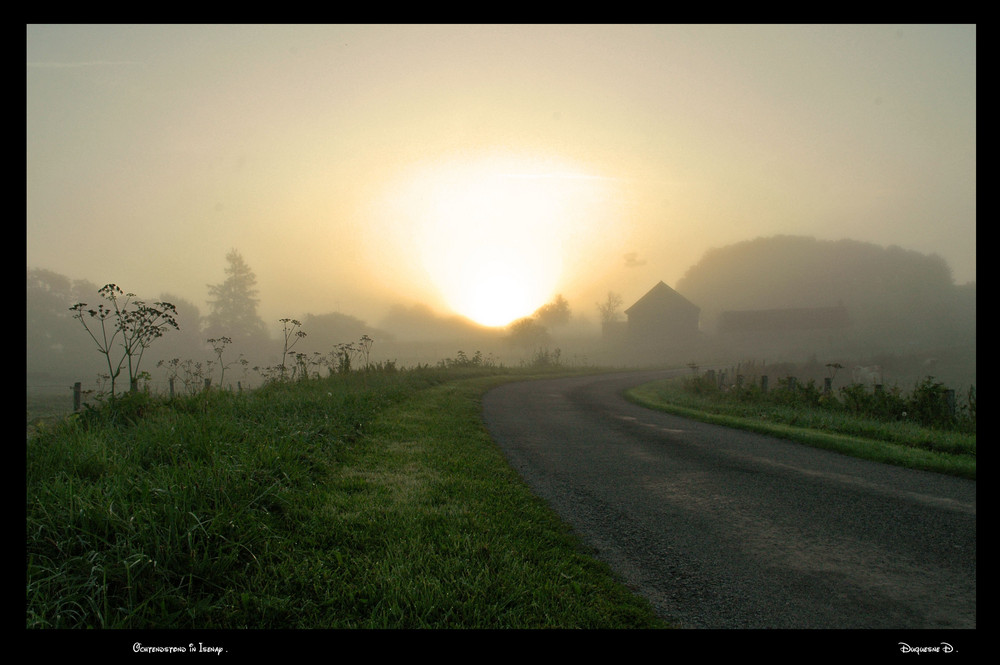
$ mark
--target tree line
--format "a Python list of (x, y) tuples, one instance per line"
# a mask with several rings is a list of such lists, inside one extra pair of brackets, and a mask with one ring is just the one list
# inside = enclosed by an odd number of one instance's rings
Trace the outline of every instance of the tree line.
[[(212, 352), (220, 339), (226, 339), (239, 354), (274, 353), (265, 323), (258, 313), (256, 276), (235, 248), (226, 255), (225, 277), (220, 283), (207, 285), (209, 311), (204, 316), (194, 303), (165, 292), (154, 302), (148, 302), (124, 291), (121, 284), (98, 285), (86, 279), (73, 279), (48, 269), (28, 267), (26, 310), (26, 363), (29, 381), (62, 380), (69, 377), (89, 378), (106, 373), (108, 380), (116, 380), (119, 367), (111, 361), (109, 344), (122, 345), (125, 362), (138, 362), (151, 342), (150, 335), (157, 337), (154, 353), (143, 360), (145, 368), (162, 359), (197, 358)], [(171, 333), (163, 336), (159, 325), (166, 325)]]

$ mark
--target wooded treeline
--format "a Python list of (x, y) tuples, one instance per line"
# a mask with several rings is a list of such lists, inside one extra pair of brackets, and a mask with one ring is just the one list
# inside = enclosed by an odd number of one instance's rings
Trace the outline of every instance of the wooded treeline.
[[(824, 241), (809, 237), (777, 236), (746, 241), (710, 250), (675, 285), (676, 290), (701, 309), (701, 331), (710, 345), (725, 336), (716, 334), (719, 317), (726, 311), (845, 306), (850, 316), (850, 331), (839, 336), (849, 340), (851, 356), (871, 356), (881, 353), (910, 354), (924, 351), (938, 359), (942, 349), (957, 350), (967, 367), (975, 366), (976, 283), (956, 285), (946, 262), (938, 256), (850, 240)], [(250, 368), (280, 363), (281, 343), (257, 314), (256, 276), (235, 250), (226, 256), (225, 279), (207, 287), (209, 311), (203, 312), (192, 302), (167, 292), (143, 297), (173, 303), (180, 328), (157, 340), (143, 366), (152, 371), (158, 360), (205, 361), (214, 357), (209, 339), (226, 336), (234, 341), (225, 349), (227, 363), (244, 358)], [(514, 340), (515, 326), (504, 336), (477, 327), (462, 317), (441, 317), (424, 305), (395, 304), (376, 327), (345, 313), (296, 314), (307, 337), (302, 347), (312, 353), (327, 353), (337, 345), (371, 335), (379, 352), (389, 351), (398, 362), (435, 362), (461, 348), (454, 340), (464, 340), (468, 351), (491, 351), (501, 339)], [(100, 356), (68, 308), (78, 302), (97, 304), (100, 285), (85, 279), (72, 279), (47, 268), (27, 269), (27, 364), (29, 383), (54, 379), (93, 382), (101, 370)], [(560, 295), (554, 302), (521, 321), (543, 326), (546, 334), (560, 331), (570, 317), (597, 316), (593, 306), (566, 302)], [(580, 348), (570, 351), (598, 363), (602, 358), (600, 331), (595, 328), (592, 342), (574, 337)], [(719, 352), (737, 352), (736, 360), (756, 358), (750, 348), (718, 346)], [(824, 341), (824, 348), (801, 348), (801, 353), (839, 351), (838, 342)], [(568, 345), (560, 332), (548, 340), (567, 351)], [(411, 348), (414, 344), (438, 345), (418, 352)], [(655, 362), (656, 358), (634, 358), (639, 364)], [(768, 348), (766, 359), (778, 360)], [(235, 370), (226, 376), (236, 380)]]
[(848, 310), (855, 342), (902, 351), (918, 348), (975, 344), (976, 284), (955, 285), (949, 266), (940, 256), (850, 240), (828, 241), (798, 236), (776, 236), (746, 241), (711, 250), (677, 282), (675, 289), (700, 307), (702, 331), (713, 333), (723, 311), (843, 306)]

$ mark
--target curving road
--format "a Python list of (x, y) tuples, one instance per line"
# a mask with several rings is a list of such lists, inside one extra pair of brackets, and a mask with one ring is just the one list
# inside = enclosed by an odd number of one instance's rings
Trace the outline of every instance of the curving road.
[(929, 629), (976, 627), (976, 482), (863, 461), (773, 438), (696, 422), (633, 405), (620, 396), (625, 388), (670, 375), (662, 370), (504, 384), (483, 396), (483, 417), (489, 432), (522, 477), (633, 589), (647, 597), (662, 616), (686, 628), (839, 628)]

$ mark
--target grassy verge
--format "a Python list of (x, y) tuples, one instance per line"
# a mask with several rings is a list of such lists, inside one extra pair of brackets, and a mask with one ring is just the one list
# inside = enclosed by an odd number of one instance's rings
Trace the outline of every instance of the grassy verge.
[(27, 628), (615, 628), (664, 627), (647, 604), (627, 590), (524, 485), (486, 433), (480, 421), (480, 396), (492, 385), (524, 376), (428, 368), (366, 376), (354, 375), (270, 386), (244, 394), (213, 392), (163, 401), (138, 394), (101, 410), (82, 413), (30, 437), (27, 444)]
[(637, 404), (697, 420), (786, 438), (803, 444), (875, 461), (972, 479), (976, 479), (976, 435), (922, 427), (911, 423), (888, 422), (820, 408), (775, 405), (753, 400), (742, 402), (695, 394), (683, 389), (683, 380), (673, 379), (638, 386), (626, 392), (626, 397)]

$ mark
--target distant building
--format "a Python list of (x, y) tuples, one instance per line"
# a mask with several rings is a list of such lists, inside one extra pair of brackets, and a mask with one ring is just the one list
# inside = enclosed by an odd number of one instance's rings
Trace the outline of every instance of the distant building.
[(700, 308), (661, 281), (626, 310), (628, 338), (631, 342), (646, 345), (661, 345), (679, 342), (688, 342), (698, 337)]
[(848, 328), (851, 324), (847, 310), (842, 304), (835, 307), (811, 308), (791, 308), (760, 310), (724, 311), (719, 318), (717, 330), (720, 334), (776, 332), (819, 330), (831, 330)]

